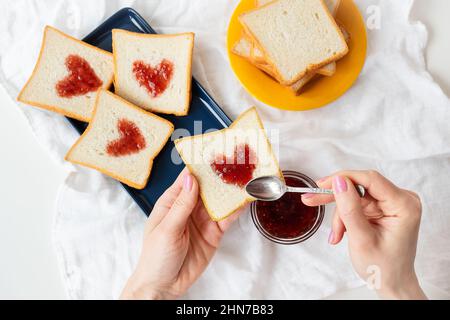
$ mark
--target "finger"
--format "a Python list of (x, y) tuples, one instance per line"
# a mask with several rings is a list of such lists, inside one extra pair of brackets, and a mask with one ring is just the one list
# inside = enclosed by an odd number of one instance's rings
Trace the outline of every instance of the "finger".
[(321, 187), (326, 188), (331, 187), (332, 183), (333, 177), (337, 175), (346, 177), (350, 179), (353, 183), (361, 185), (366, 189), (367, 193), (371, 195), (375, 200), (380, 201), (394, 201), (398, 200), (402, 193), (402, 190), (396, 186), (394, 184), (379, 173), (371, 170), (372, 171), (341, 171), (332, 176), (325, 179), (321, 182)]
[(307, 206), (311, 207), (315, 207), (332, 203), (335, 201), (333, 195), (317, 194), (303, 194), (301, 197), (302, 202)]
[(171, 208), (167, 214), (164, 218), (160, 225), (165, 227), (171, 232), (178, 233), (182, 233), (185, 229), (186, 224), (190, 216), (197, 204), (199, 195), (198, 188), (198, 184), (195, 178), (189, 173), (183, 176), (183, 182), (182, 189), (178, 196), (175, 200)]
[[(303, 203), (308, 206), (312, 207), (316, 207), (321, 205), (325, 205), (334, 202), (334, 197), (333, 195), (323, 194), (303, 194), (301, 197)], [(330, 189), (332, 184), (328, 182), (332, 180), (327, 177), (316, 181), (316, 183), (320, 189), (321, 188)]]
[(226, 232), (231, 226), (240, 216), (246, 209), (244, 208), (242, 208), (224, 220), (217, 222), (218, 226), (222, 232)]
[(159, 208), (170, 209), (181, 191), (183, 186), (184, 176), (188, 174), (189, 174), (189, 170), (185, 167), (178, 176), (174, 183), (170, 186), (156, 202), (154, 208), (159, 209)]
[(343, 238), (344, 234), (346, 230), (344, 225), (340, 217), (339, 213), (337, 209), (336, 208), (333, 215), (332, 224), (332, 229), (329, 238), (328, 242), (332, 245), (336, 245), (340, 243)]
[(146, 224), (145, 231), (147, 233), (151, 232), (164, 218), (171, 208), (182, 189), (184, 176), (190, 172), (185, 167), (179, 175), (175, 181), (160, 197), (156, 202)]
[(332, 185), (335, 196), (336, 203), (339, 216), (343, 223), (347, 231), (349, 239), (350, 240), (354, 239), (358, 241), (363, 241), (372, 235), (372, 229), (366, 217), (363, 215), (360, 197), (352, 183), (348, 178), (340, 176), (335, 176), (332, 181)]
[(238, 218), (243, 211), (244, 210), (239, 210), (235, 213), (225, 219), (221, 221), (216, 222), (212, 220), (202, 202), (200, 198), (196, 209), (192, 216), (192, 220), (195, 225), (193, 232), (196, 233), (208, 243), (212, 246), (216, 248), (218, 247), (222, 238), (224, 234), (229, 228)]

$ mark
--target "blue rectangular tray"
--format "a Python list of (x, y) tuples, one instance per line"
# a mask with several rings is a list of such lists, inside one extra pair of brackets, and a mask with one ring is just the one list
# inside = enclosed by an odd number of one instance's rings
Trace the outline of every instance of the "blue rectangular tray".
[[(201, 123), (202, 132), (213, 129), (222, 129), (230, 125), (231, 121), (217, 104), (197, 81), (193, 78), (192, 83), (192, 99), (189, 114), (183, 117), (159, 114), (173, 123), (175, 127), (174, 133), (169, 141), (155, 160), (153, 166), (150, 178), (146, 187), (142, 190), (138, 190), (122, 184), (127, 191), (148, 217), (156, 201), (160, 196), (174, 181), (184, 167), (174, 146), (173, 140), (188, 135), (193, 135), (195, 122)], [(135, 32), (146, 33), (156, 33), (144, 19), (133, 8), (123, 8), (110, 17), (92, 32), (83, 39), (85, 42), (111, 52), (112, 50), (112, 40), (111, 29), (123, 29)], [(79, 133), (83, 133), (88, 124), (69, 118), (67, 118)], [(177, 164), (172, 161), (172, 153), (180, 160)], [(195, 132), (196, 135), (201, 132)]]

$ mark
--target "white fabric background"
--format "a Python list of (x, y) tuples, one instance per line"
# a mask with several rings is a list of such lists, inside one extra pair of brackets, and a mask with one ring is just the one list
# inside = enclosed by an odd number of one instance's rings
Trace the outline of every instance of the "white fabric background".
[[(363, 14), (371, 4), (381, 9), (381, 30), (368, 30), (369, 44), (367, 61), (359, 80), (342, 98), (325, 108), (307, 112), (290, 112), (273, 109), (253, 99), (243, 90), (230, 69), (225, 48), (227, 24), (238, 0), (134, 0), (86, 0), (0, 1), (0, 9), (4, 18), (0, 20), (0, 82), (14, 98), (31, 72), (37, 57), (44, 25), (50, 24), (80, 39), (121, 7), (130, 6), (142, 14), (157, 31), (165, 33), (192, 31), (196, 33), (194, 75), (232, 119), (249, 106), (257, 105), (267, 129), (280, 129), (279, 151), (282, 168), (297, 170), (318, 178), (344, 168), (369, 168), (378, 170), (403, 187), (417, 191), (423, 199), (423, 220), (416, 266), (421, 278), (450, 293), (450, 215), (448, 207), (450, 190), (450, 102), (426, 71), (423, 54), (427, 41), (427, 30), (421, 23), (408, 21), (413, 0), (356, 0)], [(137, 259), (145, 216), (117, 182), (96, 172), (64, 163), (70, 173), (60, 191), (55, 217), (54, 240), (69, 298), (84, 299), (92, 298), (109, 299), (118, 296)], [(221, 247), (205, 273), (187, 294), (186, 298), (279, 298), (321, 298), (342, 289), (361, 285), (350, 264), (345, 243), (331, 248), (327, 243), (332, 207), (328, 207), (327, 217), (317, 235), (304, 244), (290, 247), (274, 245), (261, 237), (253, 226), (249, 214), (244, 214), (225, 236)], [(78, 135), (62, 116), (21, 105), (40, 143), (62, 164), (64, 155)]]

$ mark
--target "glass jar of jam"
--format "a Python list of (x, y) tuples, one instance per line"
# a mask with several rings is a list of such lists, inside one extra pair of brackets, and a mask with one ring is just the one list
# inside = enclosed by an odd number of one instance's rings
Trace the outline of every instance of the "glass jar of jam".
[[(313, 207), (309, 207), (303, 204), (300, 193), (286, 193), (282, 198), (276, 201), (269, 202), (259, 201), (253, 202), (251, 206), (251, 213), (252, 219), (256, 227), (264, 237), (276, 243), (287, 245), (300, 243), (305, 241), (311, 237), (319, 228), (324, 218), (325, 206)], [(293, 187), (310, 187), (317, 188), (316, 183), (310, 178), (300, 173), (293, 171), (283, 171), (286, 184)]]

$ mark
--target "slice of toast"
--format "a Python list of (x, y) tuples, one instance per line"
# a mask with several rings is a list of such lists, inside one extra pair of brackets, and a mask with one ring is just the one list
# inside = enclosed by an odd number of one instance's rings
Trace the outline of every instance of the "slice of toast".
[[(267, 64), (266, 59), (262, 51), (254, 41), (250, 35), (244, 34), (247, 39), (247, 45), (251, 45), (250, 53), (251, 59), (256, 65), (263, 64), (263, 71), (267, 72), (268, 67), (264, 65)], [(332, 62), (314, 71), (318, 74), (326, 76), (331, 76), (335, 74), (336, 70), (336, 62)], [(337, 12), (341, 0), (325, 0), (324, 2), (332, 15), (335, 16)], [(291, 89), (296, 92), (305, 85), (308, 81), (312, 79), (311, 72), (293, 84)], [(274, 1), (275, 0), (256, 0), (256, 6), (262, 6)], [(340, 26), (342, 33), (343, 31), (344, 39), (349, 34)], [(272, 74), (276, 74), (273, 71)]]
[(113, 59), (112, 54), (69, 36), (51, 26), (46, 26), (39, 56), (32, 74), (18, 96), (18, 101), (34, 106), (49, 110), (83, 121), (87, 121), (91, 119), (94, 106), (96, 93), (99, 88), (109, 89), (113, 79)]
[[(258, 46), (256, 43), (252, 43), (251, 40), (248, 40), (251, 46), (250, 52), (250, 56), (252, 60), (258, 63), (263, 63), (267, 64), (266, 59), (262, 51)], [(332, 62), (316, 70), (315, 72), (322, 75), (327, 76), (331, 76), (335, 74), (336, 70), (336, 62)], [(345, 38), (345, 33), (344, 36)]]
[[(251, 55), (253, 60), (257, 62), (265, 62), (266, 60), (262, 51), (257, 44), (250, 40), (252, 46)], [(332, 76), (336, 71), (336, 62), (331, 62), (323, 67), (316, 70), (318, 74), (326, 76)], [(341, 0), (324, 0), (325, 5), (326, 5), (333, 17), (335, 17), (337, 13), (338, 8), (340, 4)], [(256, 0), (257, 7), (261, 7), (275, 0)], [(298, 82), (292, 86), (298, 87)], [(300, 84), (303, 79), (300, 80)], [(345, 33), (344, 36), (345, 38)]]
[(186, 115), (189, 110), (191, 91), (191, 81), (192, 57), (194, 41), (194, 33), (188, 33), (166, 35), (144, 34), (115, 29), (113, 29), (113, 45), (115, 76), (115, 86), (116, 94), (147, 110), (167, 114)]
[[(312, 80), (316, 78), (317, 75), (324, 75), (323, 72), (321, 74), (318, 70), (317, 72), (311, 72), (307, 74), (302, 78), (294, 84), (290, 86), (290, 89), (296, 93), (296, 95), (300, 95), (304, 86)], [(348, 33), (342, 25), (338, 24), (344, 36), (346, 42), (349, 43), (349, 42), (351, 38), (350, 34)], [(329, 70), (334, 73), (336, 72), (337, 65), (335, 62), (334, 67), (334, 71)], [(330, 64), (326, 66), (330, 66), (332, 64)]]
[[(265, 62), (265, 58), (262, 52), (247, 34), (244, 34), (239, 41), (241, 44), (241, 48), (232, 51), (233, 52), (248, 60), (257, 67), (275, 79), (275, 72), (269, 64)], [(295, 83), (289, 87), (295, 94), (299, 95), (304, 86), (312, 80), (316, 78), (316, 75), (333, 76), (336, 72), (337, 63), (333, 62), (313, 72), (310, 72), (304, 76)], [(332, 14), (335, 16), (339, 8), (340, 0), (326, 0), (325, 3)], [(337, 23), (342, 32), (347, 43), (350, 41), (350, 34), (338, 21)], [(261, 6), (273, 1), (274, 0), (257, 0), (257, 5)], [(247, 50), (240, 50), (243, 46), (247, 46)], [(250, 57), (248, 54), (250, 51)]]
[[(253, 59), (252, 55), (248, 56), (246, 49), (245, 49), (246, 45), (241, 45), (233, 47), (233, 52), (238, 55), (246, 59), (258, 68), (273, 78), (276, 78), (275, 72), (271, 66), (265, 62), (258, 62)], [(300, 95), (301, 89), (315, 77), (320, 72), (310, 72), (304, 76), (292, 85), (288, 87), (295, 93)], [(247, 45), (251, 45), (249, 41), (242, 37), (240, 41), (244, 42), (247, 41)], [(324, 67), (330, 66), (330, 64)], [(246, 48), (249, 50), (249, 47)]]
[(246, 183), (257, 176), (274, 175), (282, 177), (277, 161), (264, 131), (263, 125), (254, 107), (245, 112), (228, 128), (218, 131), (201, 135), (183, 138), (175, 141), (175, 145), (185, 164), (198, 181), (202, 200), (209, 214), (215, 222), (224, 219), (255, 199), (249, 196), (244, 189)]
[(291, 85), (309, 72), (319, 68), (344, 56), (349, 50), (342, 33), (322, 0), (277, 0), (241, 15), (239, 19), (247, 33), (251, 35), (263, 52), (268, 61), (274, 68), (280, 83), (284, 85)]
[(71, 162), (95, 169), (120, 181), (136, 189), (143, 189), (147, 183), (151, 171), (153, 160), (159, 153), (166, 143), (174, 129), (172, 123), (149, 112), (145, 111), (108, 91), (104, 90), (99, 90), (96, 101), (93, 118), (88, 127), (83, 134), (66, 155), (65, 159)]
[[(244, 33), (244, 34), (235, 45), (232, 50), (232, 52), (246, 59), (260, 69), (274, 78), (276, 77), (275, 71), (273, 69), (267, 62), (262, 51), (249, 35)], [(315, 77), (315, 73), (310, 72), (295, 83), (289, 88), (297, 94), (299, 94), (301, 89), (311, 80)], [(337, 67), (336, 61), (322, 67), (316, 70), (316, 73), (325, 76), (331, 76), (335, 74)], [(326, 0), (325, 3), (330, 12), (334, 17), (336, 14), (341, 1), (342, 0)], [(263, 6), (275, 0), (256, 0), (256, 6)], [(339, 25), (347, 42), (348, 42), (349, 34), (341, 25)]]

